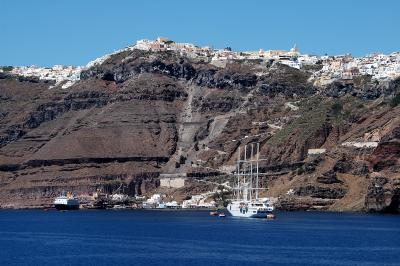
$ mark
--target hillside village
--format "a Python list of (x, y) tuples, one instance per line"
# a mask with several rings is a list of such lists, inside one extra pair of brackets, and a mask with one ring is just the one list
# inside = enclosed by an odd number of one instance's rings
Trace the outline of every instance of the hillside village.
[[(238, 51), (234, 51), (229, 47), (222, 49), (216, 49), (209, 47), (199, 47), (190, 43), (178, 43), (168, 39), (159, 37), (155, 40), (138, 40), (135, 44), (98, 58), (90, 62), (86, 66), (80, 67), (56, 65), (50, 68), (46, 67), (29, 66), (13, 67), (9, 72), (15, 75), (39, 77), (39, 79), (55, 81), (57, 85), (63, 82), (62, 88), (67, 88), (79, 80), (81, 71), (102, 63), (112, 55), (128, 50), (136, 49), (155, 52), (170, 51), (174, 51), (180, 53), (180, 55), (199, 60), (221, 67), (225, 67), (227, 62), (231, 60), (261, 60), (273, 63), (283, 64), (298, 69), (308, 69), (313, 72), (310, 80), (317, 86), (322, 86), (327, 85), (337, 80), (351, 80), (356, 77), (365, 76), (370, 76), (372, 80), (382, 81), (387, 80), (392, 80), (400, 76), (400, 52), (395, 52), (388, 55), (376, 53), (362, 57), (354, 57), (349, 54), (333, 56), (324, 55), (324, 56), (301, 54), (295, 46), (288, 51), (280, 50)], [(5, 72), (4, 68), (0, 68), (0, 72)]]

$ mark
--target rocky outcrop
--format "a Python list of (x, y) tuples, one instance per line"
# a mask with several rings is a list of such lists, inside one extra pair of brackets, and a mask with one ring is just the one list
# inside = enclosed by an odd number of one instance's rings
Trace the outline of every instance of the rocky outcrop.
[(306, 82), (309, 77), (308, 73), (295, 70), (285, 65), (280, 65), (271, 70), (267, 75), (260, 77), (261, 81), (260, 92), (270, 97), (284, 96), (289, 99), (294, 98), (297, 96), (308, 96), (312, 95), (316, 93), (316, 89), (310, 83)]
[(368, 186), (368, 190), (365, 199), (365, 210), (372, 212), (377, 212), (400, 213), (400, 179), (397, 178), (390, 180), (387, 178), (381, 176), (379, 177), (372, 178)]
[(193, 107), (197, 110), (202, 113), (226, 113), (235, 109), (239, 107), (241, 103), (240, 97), (233, 95), (226, 95), (219, 93), (211, 93), (205, 97), (196, 98), (193, 102)]
[(400, 165), (399, 167), (400, 160), (400, 127), (396, 127), (390, 134), (386, 135), (378, 145), (378, 146), (370, 156), (369, 161), (372, 167), (376, 171), (381, 171), (387, 169), (391, 169), (395, 172), (400, 172)]
[(338, 188), (329, 187), (325, 187), (313, 185), (308, 185), (303, 187), (299, 187), (295, 189), (294, 194), (300, 196), (309, 196), (314, 198), (329, 199), (338, 199), (342, 198), (346, 194), (346, 190), (345, 189), (340, 187)]
[(359, 98), (365, 100), (374, 100), (382, 96), (394, 96), (400, 92), (400, 79), (388, 82), (377, 83), (372, 81), (370, 77), (366, 76), (367, 77), (361, 77), (354, 81), (337, 81), (332, 83), (326, 88), (325, 92), (327, 96), (336, 98), (341, 97), (347, 95), (351, 95)]
[(317, 177), (317, 182), (323, 184), (332, 184), (343, 183), (342, 181), (338, 179), (335, 171), (333, 170), (331, 170), (327, 172), (322, 174), (322, 175)]
[(300, 210), (305, 211), (324, 211), (328, 210), (331, 205), (335, 203), (335, 200), (329, 199), (319, 199), (303, 197), (296, 197), (298, 198), (290, 197), (283, 197), (285, 198), (280, 198), (276, 205), (276, 208), (287, 211), (296, 211)]

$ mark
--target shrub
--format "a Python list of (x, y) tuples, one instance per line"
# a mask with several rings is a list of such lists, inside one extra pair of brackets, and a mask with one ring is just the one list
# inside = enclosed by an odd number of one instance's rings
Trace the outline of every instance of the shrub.
[(391, 108), (392, 107), (395, 107), (400, 104), (400, 94), (398, 94), (394, 97), (393, 97), (390, 103)]
[(297, 175), (301, 175), (305, 173), (305, 170), (303, 166), (297, 169)]
[(4, 66), (0, 67), (3, 71), (8, 72), (13, 70), (13, 66)]
[(179, 163), (181, 164), (185, 164), (186, 158), (185, 156), (181, 155), (179, 159)]
[(338, 116), (340, 114), (343, 109), (343, 105), (340, 101), (336, 101), (331, 107), (332, 112), (334, 116)]

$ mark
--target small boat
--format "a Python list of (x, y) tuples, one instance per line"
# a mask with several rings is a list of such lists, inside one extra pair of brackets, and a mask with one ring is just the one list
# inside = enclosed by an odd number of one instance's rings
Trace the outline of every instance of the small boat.
[(212, 211), (208, 214), (211, 216), (217, 216), (220, 214), (216, 211)]
[(269, 213), (269, 215), (268, 213), (266, 217), (267, 219), (268, 220), (274, 220), (275, 219), (275, 215), (271, 213)]
[(220, 218), (224, 218), (227, 216), (223, 213), (219, 213), (218, 215)]
[(126, 209), (128, 208), (124, 205), (114, 205), (112, 209), (117, 210), (122, 209)]

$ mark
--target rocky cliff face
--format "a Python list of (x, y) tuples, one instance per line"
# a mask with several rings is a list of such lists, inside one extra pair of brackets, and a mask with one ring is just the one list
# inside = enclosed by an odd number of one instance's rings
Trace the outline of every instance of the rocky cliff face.
[[(160, 189), (158, 176), (163, 173), (187, 173), (191, 176), (219, 180), (233, 168), (239, 145), (256, 141), (261, 143), (262, 156), (267, 159), (260, 167), (267, 173), (261, 181), (269, 186), (268, 196), (279, 197), (278, 205), (283, 209), (361, 210), (395, 212), (399, 211), (399, 106), (391, 105), (391, 99), (400, 92), (399, 81), (377, 84), (367, 80), (333, 84), (327, 87), (315, 87), (308, 82), (310, 70), (298, 70), (286, 66), (256, 61), (231, 61), (223, 68), (168, 52), (155, 53), (133, 50), (113, 55), (104, 62), (82, 72), (80, 81), (66, 90), (42, 81), (5, 75), (0, 76), (0, 205), (5, 206), (23, 206), (47, 203), (61, 190), (72, 190), (81, 195), (88, 194), (100, 188), (110, 193), (124, 183), (130, 195), (146, 194)], [(323, 154), (310, 154), (309, 149), (325, 149)], [(368, 147), (367, 142), (375, 142), (377, 146)], [(197, 190), (185, 188), (181, 192)]]

